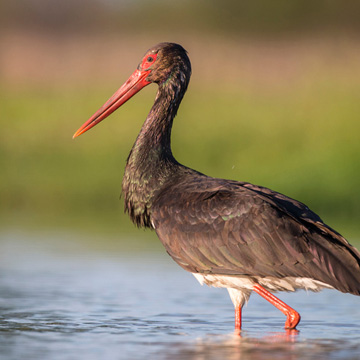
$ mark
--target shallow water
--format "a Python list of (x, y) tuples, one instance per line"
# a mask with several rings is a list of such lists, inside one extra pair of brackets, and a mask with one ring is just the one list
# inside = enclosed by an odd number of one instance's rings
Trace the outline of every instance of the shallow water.
[(285, 318), (282, 314), (257, 295), (253, 294), (243, 313), (243, 329), (241, 337), (233, 333), (233, 306), (225, 289), (217, 289), (200, 286), (192, 275), (182, 270), (164, 252), (130, 252), (119, 249), (113, 251), (93, 251), (60, 237), (41, 240), (22, 235), (2, 234), (0, 240), (0, 359), (88, 359), (231, 359), (360, 359), (360, 297), (328, 290), (317, 294), (303, 292), (278, 294), (284, 300), (301, 313), (302, 317), (298, 333), (288, 333), (283, 329)]

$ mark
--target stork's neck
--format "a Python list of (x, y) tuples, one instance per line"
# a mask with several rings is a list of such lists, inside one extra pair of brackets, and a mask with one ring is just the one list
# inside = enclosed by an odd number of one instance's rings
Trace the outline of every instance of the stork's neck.
[(159, 87), (154, 104), (147, 117), (132, 149), (128, 160), (128, 164), (132, 161), (141, 162), (144, 155), (147, 161), (148, 159), (148, 153), (153, 151), (163, 158), (172, 158), (171, 147), (171, 132), (173, 121), (179, 107), (182, 97), (181, 98), (167, 87), (163, 88)]
[(177, 82), (170, 82), (160, 85), (156, 97), (154, 104), (148, 115), (146, 120), (132, 148), (128, 158), (123, 179), (122, 188), (125, 200), (125, 211), (128, 212), (133, 222), (139, 226), (151, 227), (151, 208), (153, 197), (181, 165), (174, 159), (171, 149), (171, 130), (173, 121), (187, 87), (187, 83), (183, 84), (179, 81)]

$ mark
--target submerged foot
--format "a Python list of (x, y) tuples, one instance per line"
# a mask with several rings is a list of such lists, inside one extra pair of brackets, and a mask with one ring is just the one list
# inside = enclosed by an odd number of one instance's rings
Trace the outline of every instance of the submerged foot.
[(285, 323), (285, 329), (295, 329), (296, 327), (299, 323), (301, 319), (300, 314), (294, 310), (292, 308), (292, 311), (290, 311), (286, 314), (287, 318), (286, 322)]

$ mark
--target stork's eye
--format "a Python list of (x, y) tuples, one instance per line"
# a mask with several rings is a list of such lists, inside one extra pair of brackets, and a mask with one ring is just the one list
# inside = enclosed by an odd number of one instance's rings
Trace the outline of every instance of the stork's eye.
[(142, 62), (142, 68), (145, 69), (146, 69), (153, 65), (157, 58), (157, 54), (156, 53), (154, 54), (150, 54), (144, 57), (144, 58)]

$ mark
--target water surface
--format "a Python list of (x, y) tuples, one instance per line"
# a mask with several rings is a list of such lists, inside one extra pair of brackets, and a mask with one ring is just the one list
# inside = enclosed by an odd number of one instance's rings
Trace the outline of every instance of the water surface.
[(281, 293), (280, 297), (303, 315), (297, 333), (283, 330), (285, 316), (256, 294), (252, 295), (248, 305), (243, 312), (243, 330), (240, 337), (233, 332), (233, 306), (225, 289), (217, 289), (200, 286), (191, 274), (184, 271), (171, 260), (165, 252), (131, 252), (120, 247), (107, 251), (96, 251), (59, 234), (39, 237), (13, 233), (2, 233), (0, 241), (0, 359), (54, 359), (204, 359), (360, 359), (360, 297), (328, 290), (317, 294), (300, 291), (296, 293)]

